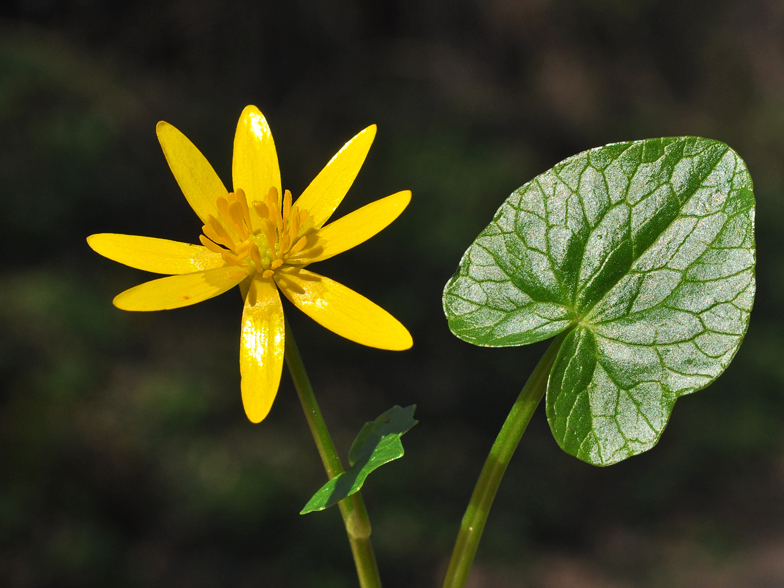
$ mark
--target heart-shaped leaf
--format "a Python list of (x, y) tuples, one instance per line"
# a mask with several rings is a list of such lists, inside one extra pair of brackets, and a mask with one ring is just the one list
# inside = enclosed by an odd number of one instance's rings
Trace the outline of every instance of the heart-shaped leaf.
[(754, 199), (751, 179), (743, 160), (724, 143), (701, 138), (681, 137), (612, 144), (572, 156), (515, 191), (463, 256), (458, 271), (446, 285), (443, 305), (452, 331), (462, 339), (480, 346), (513, 346), (536, 342), (570, 329), (553, 365), (547, 388), (547, 415), (554, 437), (565, 451), (595, 465), (609, 465), (651, 448), (659, 440), (677, 398), (705, 387), (721, 374), (735, 354), (747, 329), (755, 290)]
[(353, 443), (349, 453), (349, 469), (329, 480), (310, 500), (299, 514), (323, 510), (360, 490), (368, 475), (377, 468), (404, 455), (404, 451), (400, 437), (417, 423), (413, 416), (416, 406), (412, 405), (405, 408), (395, 406), (381, 415), (374, 421), (366, 423), (360, 431)]

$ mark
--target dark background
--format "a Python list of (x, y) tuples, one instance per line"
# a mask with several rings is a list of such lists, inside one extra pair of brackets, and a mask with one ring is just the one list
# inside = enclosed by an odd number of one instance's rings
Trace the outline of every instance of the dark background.
[(672, 135), (699, 135), (728, 142), (749, 164), (758, 200), (758, 296), (747, 339), (728, 371), (708, 389), (680, 401), (657, 448), (606, 470), (588, 466), (559, 450), (539, 409), (500, 489), (469, 584), (474, 587), (596, 588), (647, 587), (774, 587), (784, 585), (784, 333), (782, 329), (784, 146), (784, 3), (777, 0), (443, 0), (187, 1), (11, 0), (0, 7), (0, 550), (0, 585), (12, 587), (337, 587), (357, 585), (338, 509), (301, 517), (297, 512), (326, 479), (287, 373), (272, 412), (261, 425), (251, 425), (242, 412), (237, 361), (241, 299), (236, 291), (187, 309), (149, 314), (124, 313), (111, 306), (112, 296), (151, 277), (97, 256), (84, 241), (93, 232), (121, 232), (195, 242), (201, 227), (171, 176), (154, 134), (158, 119), (177, 125), (205, 154), (228, 185), (235, 123), (244, 105), (256, 104), (270, 120), (286, 187), (298, 194), (345, 141), (372, 122), (380, 128), (369, 157), (338, 215), (402, 189), (412, 189), (413, 201), (401, 218), (370, 242), (314, 268), (377, 301), (410, 328), (416, 345), (402, 354), (371, 350), (343, 340), (286, 306), (328, 423), (344, 456), (359, 427), (393, 405), (417, 404), (420, 423), (403, 438), (407, 456), (375, 472), (364, 490), (385, 587), (434, 587), (443, 572), (461, 516), (486, 453), (514, 398), (545, 347), (481, 350), (451, 336), (441, 309), (441, 291), (463, 252), (511, 191), (571, 154), (609, 142)]

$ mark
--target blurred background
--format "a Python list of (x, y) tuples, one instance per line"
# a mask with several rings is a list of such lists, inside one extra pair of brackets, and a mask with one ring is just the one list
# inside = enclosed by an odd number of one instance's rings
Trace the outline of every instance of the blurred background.
[(372, 350), (344, 341), (286, 306), (317, 395), (343, 456), (361, 425), (395, 404), (417, 404), (420, 423), (404, 437), (406, 456), (371, 475), (364, 492), (385, 587), (436, 587), (483, 459), (520, 388), (545, 348), (480, 349), (451, 336), (441, 309), (441, 291), (463, 252), (513, 190), (569, 155), (610, 142), (673, 135), (699, 135), (727, 142), (745, 159), (755, 182), (758, 205), (758, 296), (747, 339), (728, 371), (708, 389), (681, 400), (659, 445), (648, 453), (603, 470), (561, 453), (539, 408), (501, 486), (470, 581), (472, 588), (772, 587), (784, 585), (784, 335), (780, 300), (784, 281), (784, 3), (777, 0), (374, 0), (235, 0), (6, 0), (0, 9), (0, 482), (0, 586), (17, 587), (355, 587), (356, 577), (338, 511), (297, 515), (326, 478), (287, 373), (268, 420), (254, 427), (244, 417), (239, 388), (238, 351), (241, 299), (237, 290), (190, 308), (151, 314), (124, 313), (111, 305), (114, 294), (153, 277), (102, 258), (88, 249), (84, 237), (97, 232), (128, 233), (196, 242), (201, 227), (173, 179), (155, 137), (155, 122), (165, 119), (187, 134), (229, 185), (235, 123), (244, 105), (255, 104), (267, 115), (276, 141), (285, 186), (297, 196), (346, 139), (373, 122), (379, 127), (375, 145), (338, 215), (405, 188), (413, 190), (413, 201), (401, 218), (374, 239), (315, 268), (375, 300), (410, 328), (416, 345), (402, 354)]

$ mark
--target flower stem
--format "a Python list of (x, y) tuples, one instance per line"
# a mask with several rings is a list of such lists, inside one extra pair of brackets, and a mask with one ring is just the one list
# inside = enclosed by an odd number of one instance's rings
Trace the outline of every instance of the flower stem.
[[(344, 472), (343, 467), (318, 405), (289, 323), (286, 319), (285, 346), (285, 360), (293, 380), (308, 423), (327, 474), (330, 479)], [(354, 559), (361, 588), (381, 588), (380, 578), (370, 538), (371, 528), (367, 512), (360, 492), (356, 493), (338, 503), (343, 518)]]
[(468, 506), (462, 520), (461, 526), (443, 584), (443, 588), (463, 588), (465, 584), (484, 529), (489, 512), (500, 482), (512, 456), (534, 412), (545, 393), (550, 370), (563, 340), (568, 333), (568, 330), (557, 337), (549, 347), (533, 371), (514, 404), (493, 445), (481, 472)]

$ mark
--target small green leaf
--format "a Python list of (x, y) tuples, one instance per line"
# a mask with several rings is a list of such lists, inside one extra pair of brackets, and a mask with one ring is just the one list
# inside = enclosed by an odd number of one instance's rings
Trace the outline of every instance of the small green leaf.
[(381, 415), (374, 421), (365, 424), (354, 441), (349, 453), (350, 469), (331, 479), (313, 496), (300, 513), (305, 514), (326, 509), (360, 490), (370, 472), (387, 463), (403, 456), (405, 451), (399, 438), (417, 423), (413, 416), (416, 405), (403, 408), (395, 406)]
[(754, 198), (751, 178), (742, 159), (724, 143), (693, 136), (619, 143), (593, 149), (568, 158), (514, 192), (467, 251), (444, 293), (444, 308), (451, 330), (460, 338), (480, 346), (509, 346), (533, 343), (569, 330), (550, 373), (546, 402), (548, 419), (554, 436), (565, 451), (595, 465), (609, 465), (655, 446), (667, 423), (676, 399), (707, 386), (724, 371), (737, 351), (747, 330), (755, 289)]

